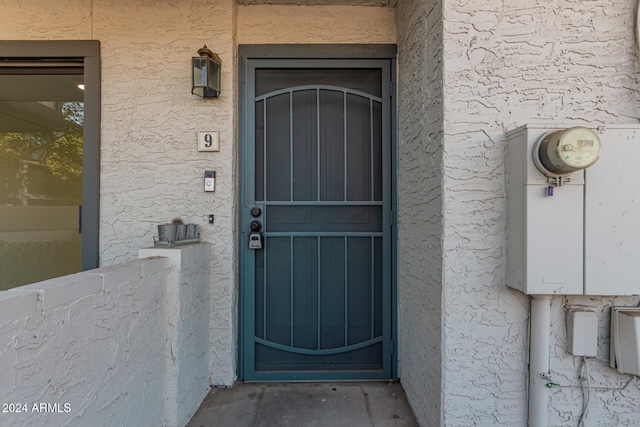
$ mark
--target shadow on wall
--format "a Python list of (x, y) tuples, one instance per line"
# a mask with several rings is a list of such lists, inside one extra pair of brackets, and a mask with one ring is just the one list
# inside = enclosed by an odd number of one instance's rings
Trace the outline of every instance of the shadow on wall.
[[(20, 402), (21, 407), (14, 406), (2, 414), (2, 422), (8, 425), (60, 425), (68, 423), (94, 425), (183, 425), (187, 423), (209, 391), (209, 321), (210, 243), (201, 243), (173, 249), (142, 249), (139, 260), (53, 279), (0, 292), (0, 341), (11, 344), (0, 353), (0, 365), (12, 375), (0, 375), (0, 388), (5, 402)], [(47, 406), (46, 411), (33, 410), (33, 404)]]

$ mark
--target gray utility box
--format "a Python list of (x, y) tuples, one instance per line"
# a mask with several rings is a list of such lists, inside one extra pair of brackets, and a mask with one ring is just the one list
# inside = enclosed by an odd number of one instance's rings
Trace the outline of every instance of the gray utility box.
[[(528, 294), (546, 295), (555, 294), (578, 295), (640, 295), (640, 195), (640, 125), (607, 125), (561, 124), (557, 125), (525, 125), (507, 133), (506, 189), (507, 193), (507, 285)], [(553, 197), (548, 193), (549, 181), (536, 167), (533, 161), (533, 149), (537, 141), (549, 132), (574, 127), (583, 126), (596, 131), (602, 143), (602, 153), (599, 160), (591, 167), (567, 175), (570, 181), (553, 188)]]

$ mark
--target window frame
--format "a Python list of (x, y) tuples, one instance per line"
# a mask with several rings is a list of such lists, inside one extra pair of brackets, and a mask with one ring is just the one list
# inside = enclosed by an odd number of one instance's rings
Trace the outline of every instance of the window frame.
[(18, 59), (32, 59), (36, 62), (42, 59), (54, 59), (58, 60), (73, 59), (82, 59), (85, 86), (84, 99), (83, 149), (82, 208), (80, 221), (82, 234), (82, 271), (99, 267), (99, 222), (100, 158), (101, 86), (100, 42), (96, 40), (56, 41), (6, 41), (0, 41), (0, 68), (3, 61), (10, 61)]

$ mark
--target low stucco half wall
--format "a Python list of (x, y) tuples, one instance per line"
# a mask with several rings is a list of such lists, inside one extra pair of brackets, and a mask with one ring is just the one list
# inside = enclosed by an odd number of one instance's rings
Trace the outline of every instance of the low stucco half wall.
[(22, 426), (35, 425), (95, 425), (177, 426), (186, 424), (210, 389), (208, 369), (208, 322), (210, 244), (196, 244), (177, 249), (141, 250), (141, 255), (151, 257), (20, 287), (0, 293), (0, 391), (0, 425)]

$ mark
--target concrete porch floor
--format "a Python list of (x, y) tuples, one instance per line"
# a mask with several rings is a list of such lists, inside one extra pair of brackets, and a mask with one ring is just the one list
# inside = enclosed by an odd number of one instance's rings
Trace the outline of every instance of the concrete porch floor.
[(340, 427), (418, 427), (417, 423), (410, 408), (401, 385), (396, 382), (339, 382), (335, 383), (238, 383), (234, 387), (214, 389), (203, 402), (187, 427), (270, 427), (281, 426), (304, 427)]

